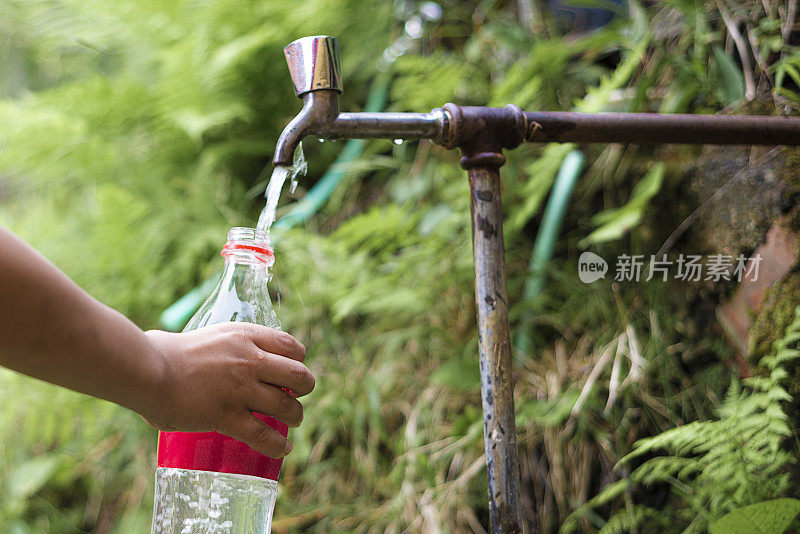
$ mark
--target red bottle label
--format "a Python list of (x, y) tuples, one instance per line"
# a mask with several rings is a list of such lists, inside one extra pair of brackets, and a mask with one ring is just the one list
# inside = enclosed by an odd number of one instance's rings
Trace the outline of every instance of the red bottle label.
[[(282, 460), (270, 458), (257, 452), (244, 443), (216, 432), (159, 432), (158, 453), (157, 463), (158, 467), (198, 470), (255, 476), (278, 481)], [(284, 437), (288, 436), (288, 426), (272, 417), (254, 414)]]

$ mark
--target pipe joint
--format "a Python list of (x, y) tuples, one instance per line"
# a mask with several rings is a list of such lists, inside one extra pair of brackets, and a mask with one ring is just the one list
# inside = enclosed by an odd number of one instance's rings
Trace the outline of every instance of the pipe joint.
[(498, 168), (506, 162), (501, 150), (514, 148), (526, 140), (531, 127), (530, 122), (520, 108), (514, 105), (509, 105), (503, 108), (464, 106), (448, 103), (443, 108), (450, 118), (445, 139), (447, 148), (459, 147), (462, 152), (461, 166), (466, 169), (478, 166), (486, 166)]

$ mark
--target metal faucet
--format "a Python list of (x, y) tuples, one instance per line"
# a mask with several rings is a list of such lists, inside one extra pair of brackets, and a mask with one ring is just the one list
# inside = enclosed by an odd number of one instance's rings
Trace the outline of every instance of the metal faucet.
[(437, 109), (427, 113), (339, 113), (338, 94), (342, 92), (338, 44), (335, 38), (327, 36), (313, 36), (297, 39), (284, 48), (284, 52), (297, 96), (304, 100), (303, 108), (282, 132), (277, 142), (273, 163), (277, 165), (291, 165), (295, 148), (304, 136), (313, 135), (323, 139), (356, 138), (420, 139), (424, 138), (433, 139), (443, 143), (443, 134), (446, 130), (447, 117), (443, 110)]
[(741, 144), (750, 145), (800, 145), (800, 118), (721, 115), (664, 115), (649, 113), (612, 113), (524, 112), (514, 105), (499, 108), (462, 106), (449, 103), (428, 113), (339, 113), (338, 95), (342, 90), (337, 40), (326, 35), (300, 38), (288, 45), (284, 50), (297, 95), (304, 100), (303, 108), (279, 136), (273, 161), (274, 165), (291, 165), (295, 148), (305, 135), (315, 135), (324, 139), (351, 138), (430, 139), (449, 148), (459, 148), (462, 153), (461, 166), (469, 172), (480, 366), (491, 533), (523, 533), (522, 506), (519, 493), (519, 462), (517, 452), (506, 286), (499, 168), (506, 162), (502, 151), (526, 142)]

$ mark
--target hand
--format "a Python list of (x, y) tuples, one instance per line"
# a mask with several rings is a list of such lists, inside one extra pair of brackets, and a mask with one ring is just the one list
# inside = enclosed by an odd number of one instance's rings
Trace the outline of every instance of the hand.
[(257, 451), (272, 458), (283, 457), (293, 449), (290, 442), (255, 416), (253, 412), (271, 416), (293, 427), (299, 426), (303, 418), (303, 407), (295, 398), (310, 393), (315, 385), (314, 376), (304, 364), (305, 347), (289, 334), (263, 326), (241, 322), (218, 324), (181, 334), (156, 331), (146, 332), (162, 365), (155, 398), (138, 412), (154, 427), (167, 431), (216, 431), (244, 442)]

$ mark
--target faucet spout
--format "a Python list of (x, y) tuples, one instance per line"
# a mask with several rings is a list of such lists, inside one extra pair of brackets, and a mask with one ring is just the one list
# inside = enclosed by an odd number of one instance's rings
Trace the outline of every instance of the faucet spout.
[(272, 164), (288, 166), (292, 164), (294, 152), (303, 137), (312, 134), (320, 134), (328, 129), (328, 125), (332, 123), (339, 114), (338, 105), (338, 93), (333, 90), (317, 90), (303, 94), (304, 105), (302, 109), (284, 129), (278, 139)]

